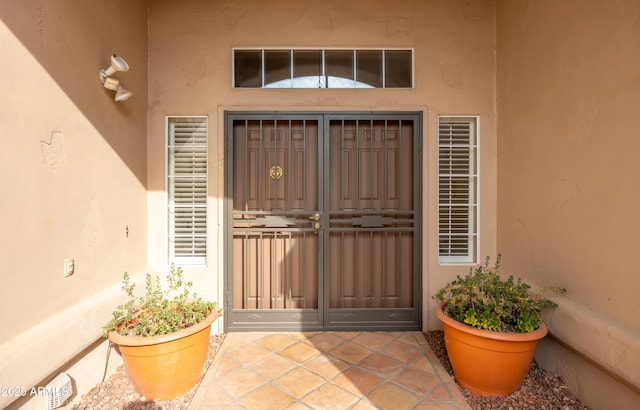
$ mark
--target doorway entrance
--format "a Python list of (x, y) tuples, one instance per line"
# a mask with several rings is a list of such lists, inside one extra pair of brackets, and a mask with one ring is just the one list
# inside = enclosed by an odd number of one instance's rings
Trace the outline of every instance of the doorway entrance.
[(247, 113), (227, 112), (225, 118), (225, 331), (271, 330), (419, 330), (421, 326), (421, 170), (422, 156), (421, 115), (416, 113)]

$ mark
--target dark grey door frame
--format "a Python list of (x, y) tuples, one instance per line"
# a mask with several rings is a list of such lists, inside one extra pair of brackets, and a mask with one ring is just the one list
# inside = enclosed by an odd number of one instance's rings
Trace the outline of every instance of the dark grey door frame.
[[(422, 318), (422, 153), (422, 112), (261, 112), (229, 111), (225, 113), (224, 160), (224, 225), (225, 331), (276, 330), (286, 331), (343, 330), (420, 330)], [(294, 309), (270, 312), (233, 309), (233, 197), (233, 131), (234, 121), (255, 120), (285, 120), (318, 119), (318, 190), (320, 222), (322, 228), (318, 233), (319, 240), (318, 259), (318, 310)], [(330, 283), (327, 260), (328, 256), (330, 222), (328, 213), (330, 187), (327, 166), (330, 154), (329, 128), (333, 121), (370, 121), (411, 121), (413, 125), (413, 214), (410, 218), (413, 225), (413, 302), (413, 307), (409, 309), (330, 309), (329, 292)], [(368, 216), (368, 221), (375, 221), (386, 216)]]

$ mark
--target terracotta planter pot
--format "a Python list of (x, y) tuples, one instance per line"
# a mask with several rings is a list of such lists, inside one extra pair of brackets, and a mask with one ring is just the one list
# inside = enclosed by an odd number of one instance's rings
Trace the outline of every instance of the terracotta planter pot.
[(137, 392), (147, 399), (166, 400), (185, 394), (198, 383), (202, 375), (202, 371), (207, 357), (209, 344), (211, 324), (217, 319), (218, 314), (216, 310), (204, 320), (193, 326), (170, 334), (147, 337), (141, 337), (123, 336), (111, 331), (108, 338), (114, 343), (118, 345), (129, 377)]
[(446, 347), (456, 380), (459, 385), (475, 395), (484, 396), (500, 396), (509, 395), (520, 387), (530, 368), (537, 342), (547, 334), (547, 329), (543, 322), (536, 331), (528, 333), (509, 333), (481, 330), (459, 322), (445, 315), (442, 310), (443, 305), (439, 305), (436, 311), (436, 315), (443, 323)]

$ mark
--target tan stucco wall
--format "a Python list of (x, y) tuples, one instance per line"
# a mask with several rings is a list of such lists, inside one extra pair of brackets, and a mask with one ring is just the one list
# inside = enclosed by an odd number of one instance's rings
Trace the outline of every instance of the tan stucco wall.
[[(498, 251), (503, 254), (503, 269), (542, 285), (559, 285), (569, 290), (559, 309), (548, 317), (552, 335), (557, 339), (635, 389), (634, 400), (640, 400), (640, 300), (637, 294), (640, 287), (640, 269), (637, 264), (640, 197), (640, 163), (637, 158), (640, 146), (636, 119), (640, 101), (640, 3), (635, 0), (601, 1), (499, 1), (497, 5), (498, 107)], [(584, 366), (581, 372), (566, 375), (578, 392), (589, 396), (589, 403), (596, 408), (607, 408), (607, 390), (590, 389), (587, 380), (591, 377)], [(552, 360), (547, 353), (539, 358), (559, 369), (576, 369), (559, 354)]]
[[(210, 147), (209, 266), (204, 269), (185, 268), (185, 272), (196, 272), (204, 289), (223, 302), (222, 219), (223, 174), (223, 115), (225, 110), (382, 111), (389, 110), (420, 111), (424, 113), (424, 275), (425, 327), (437, 327), (439, 323), (428, 313), (434, 306), (429, 293), (459, 273), (465, 273), (469, 267), (439, 267), (437, 259), (436, 207), (437, 115), (479, 115), (481, 130), (481, 178), (484, 182), (481, 199), (481, 255), (495, 254), (495, 223), (496, 181), (494, 2), (436, 1), (312, 1), (286, 0), (275, 3), (256, 0), (214, 2), (205, 0), (189, 0), (178, 3), (171, 1), (151, 1), (150, 13), (149, 168), (149, 238), (150, 262), (156, 270), (162, 269), (166, 260), (165, 226), (159, 222), (165, 219), (164, 176), (164, 115), (207, 115), (209, 119)], [(286, 47), (415, 47), (416, 89), (407, 90), (301, 90), (232, 89), (231, 85), (232, 47)]]
[[(0, 290), (0, 386), (32, 387), (100, 337), (102, 324), (108, 319), (123, 272), (137, 273), (145, 268), (147, 262), (146, 239), (146, 220), (147, 4), (143, 1), (89, 2), (82, 0), (40, 1), (0, 1), (0, 132), (4, 146), (0, 151), (0, 166), (2, 170), (0, 212), (2, 219), (0, 242), (1, 279)], [(98, 69), (108, 67), (112, 52), (126, 57), (131, 71), (116, 76), (135, 95), (128, 101), (115, 104), (113, 92), (104, 89), (98, 79)], [(64, 258), (75, 259), (75, 274), (67, 279), (63, 275)], [(0, 408), (13, 398), (0, 397)]]

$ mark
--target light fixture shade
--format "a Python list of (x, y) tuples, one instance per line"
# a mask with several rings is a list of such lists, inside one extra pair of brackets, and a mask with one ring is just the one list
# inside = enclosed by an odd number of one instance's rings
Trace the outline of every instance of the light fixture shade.
[(115, 54), (112, 54), (111, 59), (111, 64), (108, 68), (99, 70), (99, 75), (100, 81), (104, 84), (106, 79), (111, 75), (115, 73), (116, 71), (125, 72), (129, 70), (129, 66), (123, 58)]
[(125, 72), (129, 70), (129, 66), (123, 58), (114, 54), (112, 54), (111, 59), (111, 66), (106, 69), (105, 72), (106, 76), (111, 76), (114, 72), (119, 71)]
[(117, 102), (124, 101), (130, 98), (133, 94), (132, 92), (124, 88), (119, 86), (115, 95), (115, 101)]

